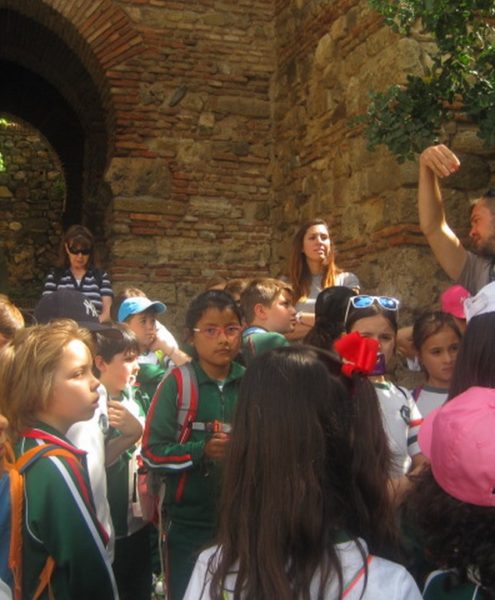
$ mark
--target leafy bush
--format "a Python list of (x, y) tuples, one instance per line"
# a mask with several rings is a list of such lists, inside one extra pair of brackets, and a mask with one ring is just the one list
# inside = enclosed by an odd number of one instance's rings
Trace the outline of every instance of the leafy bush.
[(478, 133), (488, 146), (495, 144), (495, 3), (491, 0), (369, 0), (370, 5), (382, 15), (386, 24), (399, 34), (414, 37), (420, 36), (434, 42), (436, 48), (431, 55), (432, 65), (426, 69), (423, 77), (409, 75), (404, 86), (395, 85), (383, 92), (371, 92), (371, 102), (365, 114), (355, 120), (364, 125), (364, 131), (370, 150), (374, 150), (379, 144), (385, 144), (400, 162), (413, 157), (414, 153), (437, 141), (443, 124), (454, 118), (471, 120), (478, 128)]

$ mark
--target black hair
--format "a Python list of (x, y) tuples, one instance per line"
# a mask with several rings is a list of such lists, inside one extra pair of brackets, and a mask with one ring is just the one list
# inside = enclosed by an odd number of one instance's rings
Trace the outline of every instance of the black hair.
[(215, 308), (221, 311), (230, 309), (234, 314), (241, 325), (242, 319), (240, 308), (230, 294), (222, 290), (207, 290), (194, 298), (189, 305), (185, 318), (185, 327), (189, 336), (206, 311), (210, 308)]
[(346, 332), (352, 332), (352, 326), (358, 321), (362, 319), (379, 315), (383, 316), (390, 324), (396, 334), (398, 330), (398, 311), (391, 311), (381, 306), (375, 300), (371, 306), (364, 308), (357, 308), (350, 306), (345, 324)]
[(480, 597), (489, 600), (495, 599), (495, 508), (475, 505), (463, 502), (449, 495), (437, 484), (429, 465), (414, 477), (414, 484), (405, 500), (406, 519), (414, 526), (427, 555), (441, 569), (455, 569), (449, 573), (446, 584), (451, 591), (469, 581), (469, 573), (474, 571), (481, 584), (481, 592)]
[[(93, 333), (95, 355), (101, 356), (106, 363), (110, 363), (114, 356), (121, 353), (131, 353), (139, 356), (139, 343), (133, 331), (124, 323), (114, 324), (111, 328), (98, 331)], [(97, 376), (100, 374), (97, 368), (93, 367)]]
[(328, 349), (332, 347), (333, 343), (345, 330), (344, 320), (349, 298), (357, 294), (351, 289), (344, 286), (331, 286), (323, 290), (318, 294), (315, 305), (315, 321), (314, 325), (306, 335), (303, 341), (306, 344), (312, 345), (319, 348)]
[(490, 312), (474, 317), (469, 321), (459, 349), (449, 391), (449, 400), (471, 387), (476, 386), (495, 388), (495, 312)]

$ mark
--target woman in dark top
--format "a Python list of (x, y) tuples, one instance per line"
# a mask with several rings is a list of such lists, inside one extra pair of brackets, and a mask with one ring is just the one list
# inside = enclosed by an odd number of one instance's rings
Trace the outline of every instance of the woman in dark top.
[(111, 282), (107, 273), (103, 270), (94, 267), (94, 239), (92, 233), (85, 227), (81, 225), (71, 225), (64, 234), (61, 245), (60, 254), (60, 267), (51, 268), (45, 280), (42, 295), (47, 295), (61, 289), (72, 289), (83, 293), (93, 304), (99, 314), (100, 321), (110, 320), (110, 309), (113, 297)]

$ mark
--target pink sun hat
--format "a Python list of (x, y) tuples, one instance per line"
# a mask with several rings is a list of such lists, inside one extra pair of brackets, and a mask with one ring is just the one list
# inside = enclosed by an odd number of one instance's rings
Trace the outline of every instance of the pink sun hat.
[(441, 308), (442, 312), (450, 314), (461, 319), (465, 319), (466, 317), (464, 309), (464, 301), (472, 295), (462, 286), (457, 284), (448, 288), (441, 294), (440, 298)]
[(495, 388), (471, 387), (428, 415), (424, 420), (419, 430), (418, 441), (422, 452), (429, 458), (433, 475), (439, 486), (450, 495), (466, 503), (482, 506), (495, 506)]

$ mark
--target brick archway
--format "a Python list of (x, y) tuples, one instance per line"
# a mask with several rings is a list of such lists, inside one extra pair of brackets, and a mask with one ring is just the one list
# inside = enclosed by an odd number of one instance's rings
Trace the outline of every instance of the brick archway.
[(95, 210), (103, 215), (105, 207), (100, 206), (105, 195), (101, 190), (104, 173), (114, 152), (116, 133), (119, 129), (119, 113), (123, 104), (130, 105), (129, 95), (119, 94), (119, 87), (113, 85), (112, 76), (118, 76), (119, 66), (143, 50), (142, 38), (133, 28), (125, 12), (108, 0), (72, 3), (53, 0), (0, 0), (0, 81), (0, 110), (17, 115), (39, 129), (54, 146), (64, 166), (68, 188), (67, 210), (63, 218), (65, 224), (94, 217)]

